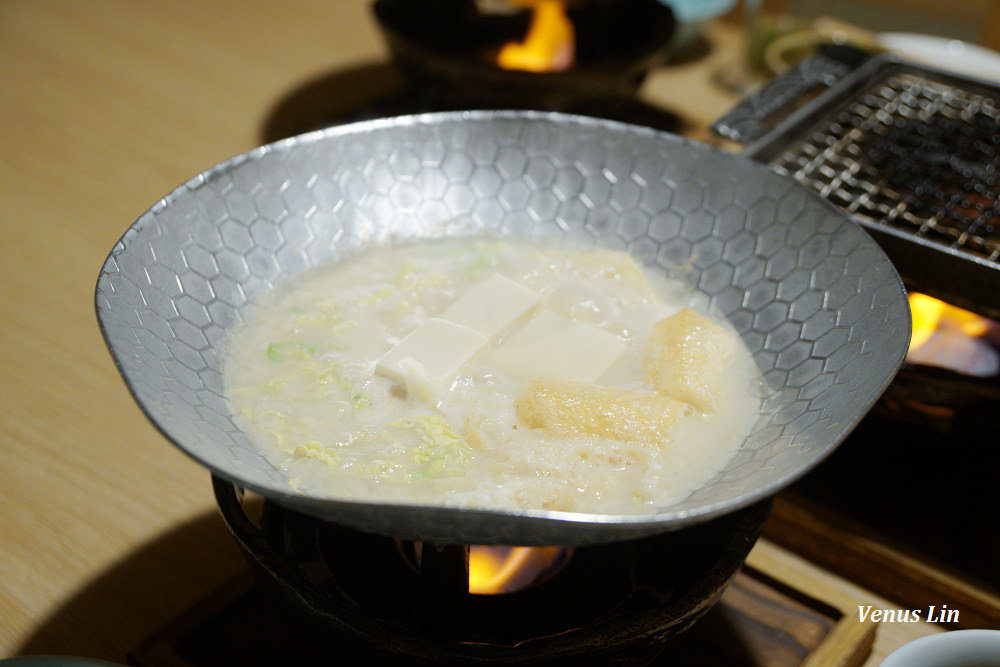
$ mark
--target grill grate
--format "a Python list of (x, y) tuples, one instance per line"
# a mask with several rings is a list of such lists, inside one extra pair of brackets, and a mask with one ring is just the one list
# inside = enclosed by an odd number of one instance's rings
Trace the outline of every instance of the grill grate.
[(824, 122), (771, 158), (768, 166), (807, 185), (855, 217), (923, 238), (927, 241), (1000, 265), (1000, 200), (997, 181), (1000, 170), (1000, 97), (957, 87), (951, 81), (905, 72), (892, 72), (855, 96)]

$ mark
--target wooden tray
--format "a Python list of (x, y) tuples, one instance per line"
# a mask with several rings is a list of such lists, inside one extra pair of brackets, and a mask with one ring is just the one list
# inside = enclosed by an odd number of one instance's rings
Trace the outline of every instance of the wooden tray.
[(792, 492), (785, 492), (775, 500), (771, 515), (764, 527), (765, 543), (779, 545), (827, 571), (875, 594), (893, 600), (899, 608), (923, 609), (946, 602), (954, 609), (961, 609), (960, 621), (946, 629), (1000, 629), (1000, 593), (979, 582), (971, 580), (939, 563), (933, 562), (900, 543), (894, 542), (851, 519)]
[[(746, 564), (714, 608), (688, 632), (675, 639), (652, 665), (663, 664), (714, 667), (817, 667), (861, 665), (869, 655), (875, 638), (876, 624), (861, 624), (856, 617), (857, 601), (846, 599), (834, 589), (823, 590), (823, 600), (781, 580), (782, 564), (764, 541), (759, 541)], [(315, 648), (317, 644), (254, 584), (248, 572), (224, 584), (216, 592), (135, 648), (129, 655), (129, 664), (139, 667), (189, 667), (193, 665), (235, 664), (306, 664), (329, 661), (333, 664), (365, 664), (331, 657), (328, 643), (324, 649)]]

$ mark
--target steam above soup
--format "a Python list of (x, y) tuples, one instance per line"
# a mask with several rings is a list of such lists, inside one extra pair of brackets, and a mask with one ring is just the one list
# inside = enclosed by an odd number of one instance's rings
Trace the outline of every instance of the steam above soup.
[(373, 248), (307, 271), (256, 301), (227, 345), (224, 373), (227, 399), (238, 423), (300, 492), (324, 497), (495, 509), (544, 509), (615, 514), (652, 512), (670, 506), (707, 482), (729, 460), (759, 414), (760, 380), (749, 353), (728, 326), (699, 307), (699, 294), (639, 266), (627, 253), (505, 240), (467, 238), (423, 241)]

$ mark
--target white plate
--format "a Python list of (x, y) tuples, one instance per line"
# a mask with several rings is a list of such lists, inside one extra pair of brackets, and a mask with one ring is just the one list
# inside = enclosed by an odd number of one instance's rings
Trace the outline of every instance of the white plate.
[(1000, 83), (1000, 53), (986, 48), (958, 40), (928, 35), (904, 33), (883, 33), (878, 36), (879, 45), (888, 50), (910, 61), (965, 75)]
[(1000, 665), (1000, 631), (992, 630), (958, 630), (923, 637), (913, 641), (895, 650), (882, 662), (880, 667), (986, 667)]

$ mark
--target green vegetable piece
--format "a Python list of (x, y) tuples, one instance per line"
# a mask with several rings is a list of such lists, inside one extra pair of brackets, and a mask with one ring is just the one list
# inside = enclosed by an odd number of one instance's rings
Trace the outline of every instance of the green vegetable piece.
[(288, 347), (293, 344), (293, 341), (289, 341), (276, 341), (269, 344), (266, 350), (266, 355), (269, 360), (273, 362), (280, 362), (284, 360), (284, 355)]

